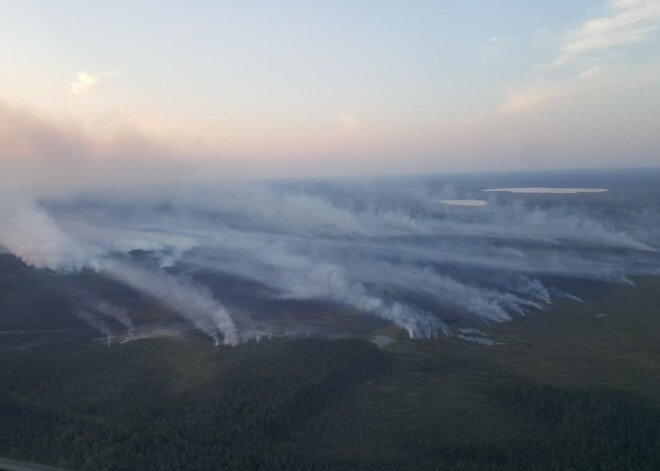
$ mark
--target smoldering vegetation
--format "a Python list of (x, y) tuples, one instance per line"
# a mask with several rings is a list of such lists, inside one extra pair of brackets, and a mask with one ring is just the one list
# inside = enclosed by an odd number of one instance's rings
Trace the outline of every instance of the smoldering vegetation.
[[(458, 328), (505, 321), (544, 309), (559, 297), (579, 301), (580, 283), (633, 283), (634, 277), (659, 274), (660, 221), (655, 194), (626, 193), (623, 189), (596, 195), (564, 195), (538, 199), (481, 192), (478, 184), (452, 184), (431, 178), (325, 181), (239, 182), (171, 188), (155, 187), (69, 195), (39, 201), (20, 191), (2, 190), (0, 245), (30, 266), (66, 275), (86, 269), (126, 286), (179, 315), (187, 323), (218, 343), (232, 344), (265, 336), (322, 333), (307, 326), (305, 315), (276, 315), (277, 307), (305, 303), (308, 310), (323, 309), (398, 325), (414, 339), (448, 335)], [(128, 308), (93, 296), (75, 314), (108, 339), (130, 340), (138, 332), (148, 337), (145, 325), (137, 327)], [(437, 202), (458, 197), (486, 199), (489, 204), (482, 206), (447, 206)], [(171, 331), (154, 325), (153, 330)]]

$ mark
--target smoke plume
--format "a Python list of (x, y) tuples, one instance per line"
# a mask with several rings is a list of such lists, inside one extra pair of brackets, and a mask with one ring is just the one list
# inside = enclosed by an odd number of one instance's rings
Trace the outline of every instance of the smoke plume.
[[(603, 204), (554, 202), (533, 203), (516, 196), (501, 196), (437, 184), (433, 179), (374, 179), (361, 181), (227, 182), (208, 185), (132, 187), (131, 191), (85, 191), (39, 200), (15, 190), (4, 189), (0, 209), (0, 245), (34, 268), (68, 272), (88, 268), (152, 298), (219, 343), (232, 344), (245, 339), (274, 333), (250, 327), (270, 300), (274, 303), (310, 301), (335, 305), (398, 325), (416, 339), (450, 332), (452, 323), (476, 325), (503, 321), (547, 307), (556, 297), (578, 301), (579, 297), (569, 289), (576, 281), (629, 283), (632, 277), (659, 274), (657, 207), (630, 207), (622, 219), (616, 210), (617, 200)], [(135, 328), (127, 312), (101, 301), (81, 315), (89, 323), (111, 319), (123, 325), (130, 334)], [(476, 207), (451, 207), (436, 202), (453, 195), (487, 198), (489, 204)], [(240, 306), (241, 323), (237, 321), (234, 306)]]

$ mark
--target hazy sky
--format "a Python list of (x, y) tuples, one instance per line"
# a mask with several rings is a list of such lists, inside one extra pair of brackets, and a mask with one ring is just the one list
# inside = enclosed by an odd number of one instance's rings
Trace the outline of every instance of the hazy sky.
[(213, 163), (218, 170), (232, 168), (259, 175), (296, 175), (592, 167), (660, 165), (660, 0), (562, 1), (390, 1), (386, 0), (292, 1), (50, 1), (3, 0), (0, 4), (0, 157), (8, 169), (29, 173), (67, 162), (82, 166), (81, 159), (125, 162), (173, 160), (183, 166)]

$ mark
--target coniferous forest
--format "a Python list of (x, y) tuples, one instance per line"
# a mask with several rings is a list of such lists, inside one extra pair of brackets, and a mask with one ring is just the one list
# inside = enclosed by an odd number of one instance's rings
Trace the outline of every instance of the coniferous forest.
[[(77, 470), (339, 470), (343, 469), (574, 470), (656, 470), (660, 468), (660, 375), (658, 278), (639, 278), (634, 285), (586, 292), (587, 302), (559, 301), (550, 309), (505, 324), (481, 327), (497, 344), (481, 345), (453, 336), (415, 341), (391, 325), (347, 338), (276, 338), (218, 347), (202, 334), (181, 332), (174, 336), (144, 338), (120, 344), (93, 337), (65, 339), (62, 333), (4, 335), (0, 353), (0, 458)], [(60, 306), (48, 293), (49, 277), (43, 279), (44, 289), (27, 293), (13, 287), (18, 277), (4, 279), (20, 303)], [(386, 335), (392, 342), (379, 348), (373, 340)], [(6, 317), (17, 325), (26, 320)], [(3, 303), (19, 302), (4, 296)]]

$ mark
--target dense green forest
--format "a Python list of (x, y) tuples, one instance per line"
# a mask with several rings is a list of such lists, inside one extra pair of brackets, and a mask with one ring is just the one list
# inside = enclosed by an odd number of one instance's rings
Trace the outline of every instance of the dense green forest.
[[(390, 395), (368, 390), (382, 380), (381, 388), (398, 376), (397, 370), (411, 366), (423, 384), (425, 375), (442, 375), (443, 364), (408, 363), (361, 340), (309, 341), (275, 341), (206, 353), (202, 345), (172, 344), (172, 340), (158, 340), (108, 349), (70, 346), (58, 352), (34, 349), (12, 355), (13, 361), (2, 364), (3, 387), (0, 396), (0, 441), (5, 457), (49, 463), (73, 469), (383, 469), (656, 469), (660, 459), (660, 411), (629, 395), (598, 389), (564, 389), (518, 379), (495, 378), (484, 386), (483, 395), (459, 404), (441, 387), (436, 398), (410, 395), (405, 386), (394, 392), (404, 396), (390, 402)], [(403, 406), (412, 411), (407, 420), (396, 412)]]
[(660, 351), (656, 343), (660, 324), (656, 280), (640, 281), (637, 288), (622, 287), (595, 302), (558, 304), (551, 311), (486, 330), (505, 345), (486, 347), (451, 338), (413, 341), (393, 329), (382, 331), (397, 341), (381, 350), (366, 338), (336, 339), (276, 339), (230, 347), (212, 347), (206, 338), (191, 336), (146, 339), (108, 347), (95, 341), (5, 347), (0, 353), (0, 455), (12, 459), (48, 464), (75, 470), (215, 470), (340, 469), (577, 470), (660, 470)]

